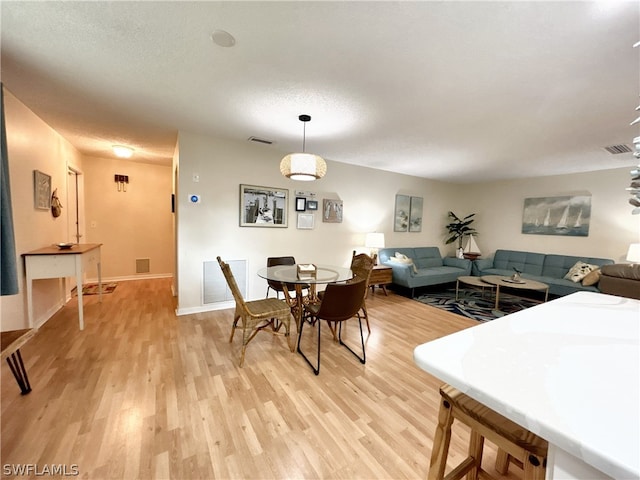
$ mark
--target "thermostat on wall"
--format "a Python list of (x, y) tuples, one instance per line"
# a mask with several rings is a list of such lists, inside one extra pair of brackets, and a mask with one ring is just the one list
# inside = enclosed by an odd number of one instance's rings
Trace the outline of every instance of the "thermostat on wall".
[(194, 194), (190, 194), (189, 197), (189, 202), (195, 204), (199, 203), (201, 202), (201, 198), (200, 195)]

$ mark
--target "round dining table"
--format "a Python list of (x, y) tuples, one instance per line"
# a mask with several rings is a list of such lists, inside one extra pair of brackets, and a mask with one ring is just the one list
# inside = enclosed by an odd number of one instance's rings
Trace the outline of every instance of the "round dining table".
[[(313, 303), (318, 301), (316, 286), (319, 284), (325, 284), (349, 280), (354, 276), (351, 268), (328, 265), (315, 265), (315, 272), (312, 276), (306, 274), (302, 275), (298, 273), (298, 264), (292, 265), (279, 265), (261, 268), (257, 273), (261, 278), (282, 283), (286, 300), (290, 307), (296, 321), (296, 325), (299, 331), (302, 319), (305, 304)], [(292, 284), (295, 288), (295, 297), (289, 292), (289, 288)], [(304, 296), (302, 292), (304, 288), (309, 288), (309, 294)]]

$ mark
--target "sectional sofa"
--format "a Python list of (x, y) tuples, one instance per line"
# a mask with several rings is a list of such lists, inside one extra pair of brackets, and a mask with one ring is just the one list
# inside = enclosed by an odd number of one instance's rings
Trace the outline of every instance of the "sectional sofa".
[(579, 291), (591, 291), (598, 292), (597, 282), (591, 285), (564, 278), (577, 262), (581, 262), (599, 267), (615, 263), (610, 259), (538, 253), (522, 251), (504, 250), (497, 250), (492, 258), (484, 259), (477, 259), (473, 262), (472, 271), (474, 276), (493, 275), (510, 276), (514, 274), (514, 268), (521, 272), (522, 278), (540, 281), (549, 285), (549, 294), (562, 296)]
[(379, 250), (378, 257), (380, 263), (391, 267), (393, 271), (393, 284), (410, 289), (411, 297), (414, 297), (415, 288), (446, 283), (455, 282), (459, 276), (470, 275), (472, 266), (470, 260), (446, 257), (442, 257), (438, 247), (418, 247), (414, 248), (384, 248)]

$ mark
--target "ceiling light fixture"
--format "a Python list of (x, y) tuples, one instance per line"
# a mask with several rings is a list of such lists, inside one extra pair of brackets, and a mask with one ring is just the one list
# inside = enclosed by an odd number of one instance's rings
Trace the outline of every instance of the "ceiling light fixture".
[(310, 122), (311, 116), (303, 114), (298, 117), (303, 124), (303, 146), (302, 153), (292, 153), (285, 156), (280, 163), (280, 171), (284, 176), (293, 180), (306, 181), (312, 181), (323, 177), (326, 173), (327, 168), (325, 160), (321, 157), (315, 154), (305, 153), (306, 133), (306, 122)]
[(120, 145), (113, 145), (112, 148), (115, 155), (120, 158), (129, 158), (131, 157), (133, 153), (133, 149), (129, 147)]

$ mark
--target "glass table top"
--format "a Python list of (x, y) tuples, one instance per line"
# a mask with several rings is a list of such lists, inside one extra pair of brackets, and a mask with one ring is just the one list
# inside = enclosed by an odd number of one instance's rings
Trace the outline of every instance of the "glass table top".
[(305, 275), (301, 277), (298, 276), (297, 265), (278, 265), (270, 267), (264, 267), (257, 271), (258, 276), (265, 279), (284, 283), (321, 284), (344, 281), (352, 278), (353, 274), (350, 268), (326, 265), (316, 265), (316, 276), (311, 276)]

